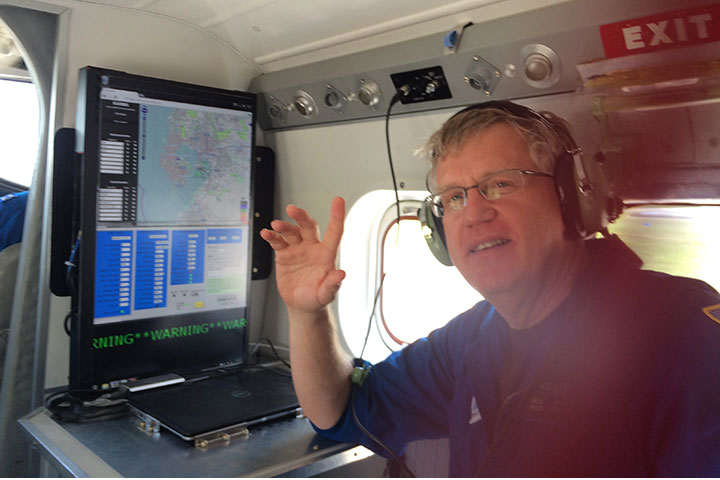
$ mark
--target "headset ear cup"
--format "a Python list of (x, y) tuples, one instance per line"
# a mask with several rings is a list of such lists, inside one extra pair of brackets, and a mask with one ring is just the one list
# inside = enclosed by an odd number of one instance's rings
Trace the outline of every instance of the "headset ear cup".
[(433, 215), (429, 202), (425, 201), (419, 210), (418, 215), (427, 244), (436, 259), (446, 266), (452, 266), (453, 264), (449, 257), (449, 253), (446, 246), (444, 230), (441, 219)]
[(587, 195), (579, 194), (579, 206), (583, 224), (587, 233), (591, 234), (604, 230), (610, 221), (617, 218), (618, 203), (611, 191), (611, 183), (608, 176), (602, 155), (583, 156), (581, 160), (583, 167), (588, 179), (589, 187)]
[[(567, 152), (557, 159), (555, 172), (558, 195), (560, 199), (563, 217), (568, 233), (578, 238), (587, 238), (604, 229), (612, 218), (617, 218), (616, 211), (622, 210), (617, 205), (617, 199), (612, 198), (610, 192), (610, 185), (603, 166), (596, 157), (588, 157), (581, 155), (574, 157)], [(579, 178), (579, 168), (583, 173), (583, 179)]]
[(575, 173), (571, 156), (566, 151), (557, 158), (554, 172), (556, 189), (560, 203), (561, 211), (563, 220), (567, 234), (573, 238), (583, 238), (585, 233), (579, 206), (578, 194), (576, 184)]

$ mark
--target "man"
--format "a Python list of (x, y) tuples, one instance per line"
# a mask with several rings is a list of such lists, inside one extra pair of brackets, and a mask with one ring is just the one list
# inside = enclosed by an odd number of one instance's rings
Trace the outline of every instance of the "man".
[(12, 193), (0, 197), (0, 327), (0, 384), (2, 383), (3, 371), (7, 346), (16, 280), (18, 264), (24, 225), (25, 213), (28, 196), (28, 191)]
[(25, 212), (28, 196), (28, 191), (22, 191), (24, 192), (10, 193), (0, 197), (0, 251), (21, 241), (24, 224)]
[(352, 421), (355, 414), (366, 429), (392, 449), (400, 450), (412, 439), (448, 437), (450, 441), (450, 475), (459, 476), (719, 476), (720, 467), (720, 295), (703, 282), (640, 270), (641, 260), (617, 239), (585, 240), (575, 233), (556, 186), (567, 143), (561, 121), (504, 101), (467, 108), (447, 121), (427, 144), (433, 166), (429, 179), (433, 212), (441, 217), (450, 258), (463, 277), (487, 299), (436, 331), (369, 369), (366, 381), (351, 392), (352, 361), (341, 348), (328, 307), (346, 274), (334, 266), (343, 226), (344, 206), (342, 199), (333, 200), (328, 230), (321, 241), (316, 224), (303, 209), (290, 205), (286, 212), (295, 223), (275, 221), (260, 234), (275, 250), (278, 289), (288, 308), (290, 323), (290, 350), (296, 391), (305, 412), (320, 432), (338, 440), (357, 441), (380, 453), (385, 452)]

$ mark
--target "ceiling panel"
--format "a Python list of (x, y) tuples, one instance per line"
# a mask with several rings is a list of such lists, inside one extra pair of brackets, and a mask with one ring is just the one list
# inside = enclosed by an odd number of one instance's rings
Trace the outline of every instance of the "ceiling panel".
[(416, 0), (412, 2), (389, 2), (385, 0), (366, 0), (362, 2), (341, 2), (330, 0), (297, 1), (279, 0), (273, 3), (233, 18), (209, 29), (214, 33), (250, 56), (259, 64), (300, 53), (338, 45), (351, 41), (369, 37), (464, 11), (470, 8), (502, 3), (498, 0), (466, 0), (454, 2), (446, 2), (435, 0)]
[(75, 0), (82, 3), (113, 6), (141, 10), (147, 8), (147, 6), (155, 2), (155, 0)]
[(284, 3), (280, 0), (173, 0), (156, 0), (145, 8), (145, 10), (177, 18), (205, 28), (209, 28), (235, 18), (242, 19), (245, 15), (258, 9), (267, 8), (271, 10), (279, 7), (271, 4)]
[(443, 28), (458, 25), (453, 21), (482, 20), (484, 16), (481, 12), (504, 11), (508, 14), (566, 0), (416, 0), (409, 1), (375, 0), (346, 1), (334, 0), (75, 0), (80, 2), (141, 11), (177, 19), (205, 30), (221, 39), (264, 71), (271, 70), (284, 62), (302, 62), (301, 56), (309, 53), (319, 55), (324, 51), (332, 56), (357, 50), (359, 44), (367, 44), (364, 48), (372, 48), (373, 38), (392, 43), (437, 32), (423, 27), (432, 25), (437, 29), (438, 19), (444, 19)]

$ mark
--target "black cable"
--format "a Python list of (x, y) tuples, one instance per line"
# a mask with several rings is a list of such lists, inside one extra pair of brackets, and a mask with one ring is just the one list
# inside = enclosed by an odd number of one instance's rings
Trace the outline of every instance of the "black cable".
[(127, 401), (128, 389), (119, 388), (114, 390), (99, 392), (95, 391), (91, 392), (95, 398), (91, 400), (84, 400), (74, 395), (69, 390), (63, 390), (50, 394), (45, 400), (45, 407), (52, 413), (55, 418), (65, 422), (90, 423), (116, 419), (126, 416), (129, 412), (129, 407)]
[(70, 323), (73, 317), (77, 315), (77, 308), (72, 308), (65, 317), (63, 326), (64, 328), (65, 333), (69, 336), (71, 336), (71, 327)]
[(281, 358), (276, 349), (274, 345), (270, 339), (266, 337), (265, 340), (269, 345), (278, 360), (282, 362), (289, 369), (291, 369), (291, 365), (286, 361), (282, 358)]
[(357, 385), (353, 383), (351, 386), (351, 408), (353, 420), (358, 427), (362, 432), (365, 435), (382, 448), (389, 453), (392, 457), (411, 478), (415, 478), (415, 475), (401, 458), (388, 446), (364, 427), (357, 416), (355, 404)]
[(507, 396), (500, 406), (498, 410), (497, 418), (491, 445), (489, 447), (487, 452), (484, 456), (483, 461), (476, 471), (475, 477), (480, 477), (488, 465), (493, 453), (507, 433), (511, 422), (503, 414), (504, 410), (510, 405), (511, 401), (520, 396), (526, 396), (530, 393), (544, 380), (544, 376), (554, 365), (554, 361), (558, 353), (559, 347), (556, 347), (550, 352), (533, 380), (525, 387), (518, 390)]
[(393, 107), (400, 99), (400, 96), (404, 93), (401, 91), (397, 91), (393, 97), (386, 112), (385, 131), (387, 151), (393, 186), (396, 202), (396, 206), (398, 229), (400, 228), (400, 220), (401, 216), (400, 211), (400, 205), (399, 196), (395, 172), (392, 157), (389, 135), (389, 120), (391, 111)]
[[(74, 262), (80, 247), (82, 234), (80, 233), (77, 238), (69, 257), (64, 263), (66, 266), (65, 279), (67, 288), (73, 298), (77, 298), (77, 264)], [(68, 336), (71, 336), (71, 326), (72, 318), (78, 315), (77, 307), (73, 307), (65, 317), (63, 325), (64, 330)]]
[(373, 307), (369, 318), (367, 331), (366, 334), (359, 358), (363, 359), (363, 356), (369, 337), (372, 325), (372, 320), (374, 316), (376, 309), (378, 299), (382, 290), (383, 285), (386, 274), (384, 272), (381, 278), (380, 284), (377, 290), (374, 298)]
[(274, 354), (277, 359), (281, 362), (289, 369), (291, 369), (291, 365), (280, 356), (271, 340), (267, 337), (266, 337), (257, 342), (256, 346), (250, 354), (251, 355), (255, 354), (255, 349), (259, 348), (260, 344), (264, 341), (269, 345)]
[(65, 274), (66, 285), (71, 294), (71, 295), (75, 296), (77, 293), (77, 284), (75, 275), (77, 270), (77, 264), (75, 259), (79, 250), (81, 244), (82, 234), (80, 233), (77, 238), (75, 243), (71, 251), (69, 258), (64, 263), (66, 266), (66, 276)]
[(383, 332), (380, 326), (380, 321), (378, 316), (375, 317), (375, 322), (374, 322), (380, 339), (383, 344), (389, 351), (390, 353), (395, 352), (395, 349), (390, 345), (388, 343), (384, 337)]
[[(401, 217), (399, 194), (392, 156), (389, 132), (389, 120), (391, 111), (394, 105), (400, 100), (401, 96), (409, 94), (410, 88), (406, 85), (397, 90), (391, 100), (386, 114), (385, 123), (385, 130), (386, 144), (390, 169), (395, 197), (396, 214), (397, 220), (398, 231), (399, 233)], [(378, 298), (382, 287), (383, 275), (380, 286), (377, 292), (373, 306), (373, 310), (370, 319), (364, 345), (363, 346), (363, 352), (367, 343), (371, 324)], [(385, 340), (380, 329), (378, 321), (376, 324), (381, 341), (390, 352), (394, 352), (394, 350)], [(360, 358), (363, 357), (361, 352)]]
[[(374, 442), (389, 453), (400, 465), (402, 469), (408, 473), (410, 477), (415, 478), (414, 474), (399, 456), (381, 440), (364, 427), (357, 416), (355, 404), (356, 391), (359, 386), (354, 380), (351, 384), (351, 408), (353, 421), (362, 432), (364, 434)], [(377, 304), (384, 282), (385, 274), (383, 274), (374, 298), (373, 307), (368, 322), (368, 327), (361, 352), (360, 357), (354, 360), (357, 369), (367, 370), (365, 363), (362, 359), (369, 337)], [(359, 381), (360, 385), (364, 380), (364, 374)]]
[[(400, 457), (380, 439), (364, 427), (358, 418), (355, 405), (356, 393), (359, 384), (362, 384), (367, 373), (367, 368), (362, 358), (368, 341), (377, 304), (382, 288), (385, 277), (383, 273), (380, 284), (374, 298), (372, 310), (368, 322), (368, 327), (361, 352), (360, 357), (354, 360), (355, 368), (351, 377), (351, 409), (352, 417), (354, 422), (363, 434), (389, 453), (392, 457), (410, 477), (415, 478), (414, 474)], [(389, 135), (389, 119), (392, 108), (400, 99), (405, 90), (401, 89), (396, 92), (391, 101), (386, 114), (386, 120), (385, 129), (388, 157), (396, 201), (396, 205), (398, 229), (400, 226), (400, 204), (396, 178), (393, 163)], [(355, 373), (359, 373), (358, 380), (355, 379)]]

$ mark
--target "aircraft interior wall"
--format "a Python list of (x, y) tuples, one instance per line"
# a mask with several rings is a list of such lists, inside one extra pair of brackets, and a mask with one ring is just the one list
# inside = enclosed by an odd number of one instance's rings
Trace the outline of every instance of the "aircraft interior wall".
[[(633, 186), (638, 206), (658, 200), (705, 202), (720, 210), (720, 175), (718, 145), (720, 67), (693, 80), (707, 90), (687, 96), (688, 79), (648, 82), (653, 87), (683, 90), (671, 105), (646, 105), (614, 90), (584, 88), (596, 67), (603, 78), (603, 47), (598, 26), (666, 11), (695, 8), (712, 3), (705, 0), (603, 0), (466, 0), (438, 6), (413, 17), (333, 36), (269, 54), (250, 57), (211, 30), (164, 14), (148, 12), (153, 1), (104, 0), (106, 5), (90, 0), (0, 0), (0, 4), (58, 14), (58, 32), (46, 151), (53, 152), (52, 134), (62, 127), (75, 127), (79, 68), (94, 66), (146, 76), (258, 93), (256, 144), (272, 148), (276, 162), (273, 218), (287, 219), (284, 206), (292, 203), (309, 211), (323, 233), (329, 221), (329, 206), (336, 195), (346, 199), (346, 215), (372, 192), (379, 192), (389, 201), (376, 203), (387, 219), (394, 210), (390, 158), (396, 175), (400, 199), (418, 202), (425, 196), (429, 162), (418, 153), (430, 136), (455, 112), (468, 105), (487, 100), (511, 99), (539, 111), (547, 110), (569, 120), (576, 140), (596, 142), (598, 118), (612, 138), (603, 146), (622, 161), (623, 172), (652, 180)], [(331, 307), (340, 321), (340, 339), (354, 355), (363, 339), (377, 343), (364, 358), (374, 362), (407, 343), (386, 344), (391, 329), (366, 337), (370, 309), (374, 313), (383, 279), (381, 234), (366, 227), (366, 251), (343, 238), (339, 266), (349, 274)], [(286, 308), (276, 289), (274, 271), (268, 278), (251, 282), (249, 343), (268, 338), (287, 353), (289, 330)], [(70, 299), (49, 294), (47, 345), (45, 360), (45, 388), (68, 385), (70, 346), (63, 322), (70, 309)], [(386, 119), (390, 99), (398, 88), (390, 75), (441, 64), (453, 95), (449, 98), (412, 104), (398, 102)], [(527, 52), (519, 47), (531, 45), (541, 54), (545, 44), (554, 46), (554, 80), (532, 82), (522, 71)], [(448, 28), (469, 27), (455, 52), (442, 51), (442, 40)], [(374, 79), (383, 93), (377, 104), (363, 104), (357, 88)], [(692, 47), (706, 56), (716, 58), (716, 42)], [(402, 301), (424, 303), (423, 295), (409, 288)], [(366, 266), (344, 264), (352, 247)], [(345, 103), (337, 107), (327, 103), (326, 92), (338, 93)], [(46, 198), (43, 233), (49, 229), (51, 201)], [(316, 103), (307, 115), (300, 111), (309, 95)], [(45, 239), (41, 259), (49, 255), (49, 232)], [(612, 100), (590, 112), (603, 101), (592, 102), (592, 96)], [(51, 178), (53, 158), (47, 158), (47, 176)], [(659, 192), (667, 196), (642, 196), (646, 192)], [(675, 49), (678, 64), (685, 49)], [(691, 25), (699, 31), (705, 24), (699, 21)], [(638, 218), (654, 214), (639, 209)], [(692, 66), (701, 69), (710, 64), (698, 62)], [(323, 21), (320, 12), (310, 25)], [(256, 5), (266, 6), (274, 1), (261, 0)], [(632, 171), (635, 162), (646, 170)], [(711, 264), (717, 257), (699, 259)]]
[[(56, 88), (56, 123), (51, 129), (74, 126), (78, 69), (89, 64), (133, 73), (224, 88), (255, 91), (265, 96), (270, 92), (287, 93), (314, 83), (322, 86), (325, 79), (358, 74), (361, 68), (378, 68), (387, 74), (393, 66), (433, 60), (433, 54), (414, 48), (425, 40), (395, 48), (393, 32), (370, 35), (380, 53), (354, 53), (355, 44), (327, 45), (327, 59), (312, 53), (313, 63), (296, 67), (291, 58), (268, 60), (268, 69), (288, 68), (264, 73), (230, 45), (209, 32), (163, 15), (73, 0), (53, 0), (26, 2), (12, 0), (6, 3), (62, 12), (57, 63), (60, 74)], [(400, 114), (390, 117), (388, 140), (385, 134), (385, 121), (380, 108), (370, 116), (360, 115), (348, 121), (298, 122), (285, 129), (274, 124), (258, 135), (258, 144), (273, 147), (277, 160), (275, 217), (283, 217), (283, 207), (290, 202), (304, 207), (316, 217), (322, 231), (327, 223), (330, 200), (337, 194), (345, 197), (348, 210), (360, 197), (371, 191), (392, 189), (385, 141), (389, 141), (400, 190), (421, 191), (425, 189), (426, 162), (413, 154), (450, 114), (462, 105), (485, 100), (484, 92), (466, 87), (455, 99), (430, 106), (410, 107), (397, 105)], [(570, 114), (573, 88), (578, 87), (574, 63), (602, 54), (599, 45), (575, 45), (565, 42), (560, 47), (583, 58), (568, 58), (562, 50), (563, 76), (560, 85), (549, 88), (531, 88), (517, 79), (503, 78), (497, 90), (498, 98), (517, 98), (533, 108), (551, 110), (563, 116)], [(284, 307), (272, 285), (273, 276), (268, 279), (254, 282), (251, 342), (266, 336), (286, 344), (288, 331)], [(70, 306), (67, 299), (52, 297), (45, 386), (52, 387), (67, 383), (68, 347), (62, 321)], [(550, 39), (560, 27), (564, 5), (574, 13), (592, 5), (593, 12), (617, 20), (656, 8), (660, 2), (649, 0), (634, 2), (626, 15), (616, 11), (623, 2), (613, 1), (603, 5), (582, 0), (577, 2), (545, 2), (557, 12), (535, 26), (536, 30)], [(521, 22), (524, 27), (513, 31), (504, 19), (489, 22), (486, 29), (477, 28), (469, 33), (467, 41), (478, 40), (481, 49), (501, 48), (495, 37), (505, 32), (515, 42), (533, 43), (533, 31), (526, 28), (535, 18), (533, 12)], [(595, 19), (584, 19), (583, 25), (568, 25), (596, 31)], [(450, 63), (466, 58), (469, 51), (441, 60)], [(482, 36), (490, 34), (496, 39), (488, 45)], [(502, 69), (506, 63), (499, 57), (494, 63)], [(516, 2), (507, 2), (510, 9), (520, 10)], [(689, 0), (683, 3), (695, 5), (703, 2)], [(349, 65), (356, 69), (352, 72), (342, 71)], [(386, 97), (392, 90), (383, 84)], [(343, 48), (352, 55), (341, 57)], [(541, 2), (533, 2), (533, 8), (541, 7)], [(455, 65), (463, 73), (467, 67)]]

